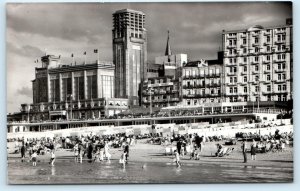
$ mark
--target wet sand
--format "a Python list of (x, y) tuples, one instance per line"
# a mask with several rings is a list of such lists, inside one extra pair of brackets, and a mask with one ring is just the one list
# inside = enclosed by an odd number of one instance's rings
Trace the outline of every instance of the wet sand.
[(171, 155), (165, 155), (165, 145), (155, 145), (146, 143), (146, 140), (139, 140), (137, 145), (130, 146), (129, 159), (129, 163), (124, 170), (118, 161), (122, 153), (122, 149), (109, 149), (112, 156), (111, 163), (103, 162), (88, 163), (86, 159), (80, 164), (74, 162), (73, 152), (69, 150), (60, 150), (56, 151), (56, 160), (55, 167), (51, 167), (48, 163), (50, 159), (50, 154), (42, 155), (38, 157), (37, 167), (32, 167), (30, 162), (26, 161), (21, 164), (20, 154), (8, 154), (8, 182), (12, 184), (70, 184), (85, 183), (90, 184), (99, 183), (103, 184), (112, 183), (202, 183), (257, 182), (293, 182), (293, 148), (288, 146), (285, 151), (281, 152), (257, 153), (257, 160), (252, 161), (249, 152), (248, 157), (248, 163), (243, 163), (243, 158), (239, 143), (230, 147), (234, 147), (234, 151), (229, 156), (221, 157), (216, 157), (212, 156), (216, 151), (216, 144), (219, 142), (211, 142), (205, 143), (203, 152), (201, 153), (200, 160), (190, 160), (190, 156), (185, 156), (181, 157), (182, 166), (179, 170), (173, 162), (174, 157)]

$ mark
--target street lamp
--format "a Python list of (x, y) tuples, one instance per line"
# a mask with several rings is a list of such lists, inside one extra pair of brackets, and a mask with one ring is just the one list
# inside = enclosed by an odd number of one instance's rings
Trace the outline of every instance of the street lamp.
[(73, 97), (72, 99), (72, 94), (69, 94), (68, 96), (70, 99), (70, 121), (72, 118), (72, 103)]
[(152, 97), (153, 89), (154, 88), (150, 87), (146, 89), (148, 92), (150, 96), (150, 118), (152, 115)]

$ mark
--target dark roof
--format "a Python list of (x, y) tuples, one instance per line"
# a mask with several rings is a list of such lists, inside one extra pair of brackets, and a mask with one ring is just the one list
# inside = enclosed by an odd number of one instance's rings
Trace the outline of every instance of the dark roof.
[[(221, 60), (216, 59), (214, 60), (206, 60), (209, 67), (209, 65), (222, 65), (223, 63), (223, 61)], [(200, 63), (199, 59), (198, 61), (191, 61), (185, 64), (184, 67), (198, 67), (198, 63)]]

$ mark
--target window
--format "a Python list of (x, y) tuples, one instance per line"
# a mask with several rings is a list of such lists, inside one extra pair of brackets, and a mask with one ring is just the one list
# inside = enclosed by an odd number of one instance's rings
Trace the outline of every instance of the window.
[(258, 71), (259, 69), (258, 65), (255, 66), (255, 71)]
[(285, 40), (286, 38), (286, 36), (284, 35), (282, 35), (282, 40)]
[(247, 66), (244, 66), (244, 72), (247, 72)]
[(282, 63), (282, 69), (285, 69), (286, 68), (286, 64), (284, 63)]
[(269, 53), (271, 49), (270, 46), (267, 46), (267, 50)]
[(271, 86), (269, 84), (267, 87), (267, 91), (270, 92), (271, 90)]
[(259, 81), (259, 76), (255, 76), (255, 81)]
[(243, 50), (243, 53), (247, 53), (247, 49), (245, 47)]
[(230, 77), (230, 83), (233, 83), (233, 79), (234, 78)]
[(230, 93), (233, 93), (233, 88), (231, 86), (230, 91)]
[(279, 34), (277, 37), (277, 41), (280, 41), (281, 40), (281, 36)]
[(278, 74), (278, 80), (281, 80), (282, 78), (281, 74)]
[(279, 60), (281, 60), (281, 55), (279, 53), (277, 56), (278, 61)]
[(194, 100), (194, 105), (197, 105), (197, 100)]
[(243, 39), (243, 44), (246, 44), (246, 39)]
[(270, 70), (270, 64), (267, 65), (267, 70)]
[(286, 85), (282, 85), (282, 90), (285, 91), (286, 91)]
[(237, 93), (237, 87), (234, 87), (234, 93)]
[(259, 86), (255, 86), (255, 92), (258, 92), (259, 90)]
[(281, 68), (281, 64), (278, 64), (278, 70), (282, 69)]
[(244, 57), (244, 62), (247, 62), (247, 57)]
[(267, 97), (267, 101), (271, 101), (271, 95), (268, 95)]
[(282, 74), (282, 79), (285, 80), (286, 78), (286, 74)]
[(255, 51), (256, 53), (259, 52), (259, 48), (257, 47), (255, 47)]
[(278, 85), (278, 91), (281, 91), (281, 85)]
[(267, 75), (267, 81), (270, 81), (270, 75)]
[(269, 61), (270, 60), (270, 56), (268, 54), (267, 56), (267, 60)]
[(267, 36), (267, 42), (270, 42), (270, 36)]
[(258, 43), (258, 38), (255, 38), (255, 43)]
[(244, 93), (247, 93), (247, 87), (244, 87)]
[(244, 76), (244, 82), (247, 82), (247, 78), (248, 77)]
[(191, 104), (190, 100), (187, 100), (187, 105), (190, 105)]
[(285, 59), (285, 54), (282, 54), (282, 59)]
[(256, 63), (259, 59), (258, 57), (255, 57), (255, 58)]
[(237, 77), (234, 77), (234, 81), (236, 84), (237, 80)]

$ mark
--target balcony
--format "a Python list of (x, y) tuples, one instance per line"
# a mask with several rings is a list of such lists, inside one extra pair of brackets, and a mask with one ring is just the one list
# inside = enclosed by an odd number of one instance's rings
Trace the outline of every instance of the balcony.
[(236, 86), (238, 84), (234, 83), (226, 83), (227, 86)]
[(238, 47), (235, 45), (227, 45), (226, 48), (228, 49), (232, 49)]
[(272, 72), (269, 70), (264, 70), (264, 74), (268, 74)]
[(280, 40), (278, 41), (277, 39), (274, 43), (275, 45), (284, 44), (287, 42), (284, 40)]
[(270, 64), (270, 60), (263, 60), (263, 62), (261, 63), (266, 64)]
[(182, 85), (183, 89), (193, 89), (194, 87), (194, 85), (183, 85), (183, 87)]
[(280, 63), (285, 62), (285, 59), (277, 59), (273, 61), (276, 63)]
[(259, 33), (252, 33), (253, 38), (254, 37), (257, 37), (261, 34)]
[(252, 47), (256, 47), (261, 45), (258, 43), (254, 43), (253, 42)]
[(270, 31), (268, 32), (264, 32), (263, 35), (266, 36), (270, 36), (271, 32)]
[(258, 74), (260, 73), (259, 69), (258, 71), (252, 71), (252, 73), (253, 75)]
[(278, 83), (286, 83), (286, 80), (280, 80), (276, 79), (278, 80), (273, 80), (273, 82)]
[(247, 65), (247, 62), (242, 62), (238, 64), (241, 66)]
[(259, 61), (251, 61), (251, 65), (254, 65), (259, 64)]
[(284, 69), (275, 69), (275, 73), (281, 73), (287, 71)]
[(241, 75), (247, 75), (248, 72), (241, 72)]
[(240, 47), (242, 48), (246, 48), (247, 46), (247, 44), (241, 44)]
[(271, 42), (264, 42), (263, 45), (266, 46), (271, 45)]
[(238, 84), (242, 86), (244, 86), (248, 84), (248, 82), (239, 82)]
[(236, 76), (237, 74), (237, 72), (229, 72), (225, 75), (230, 76)]

